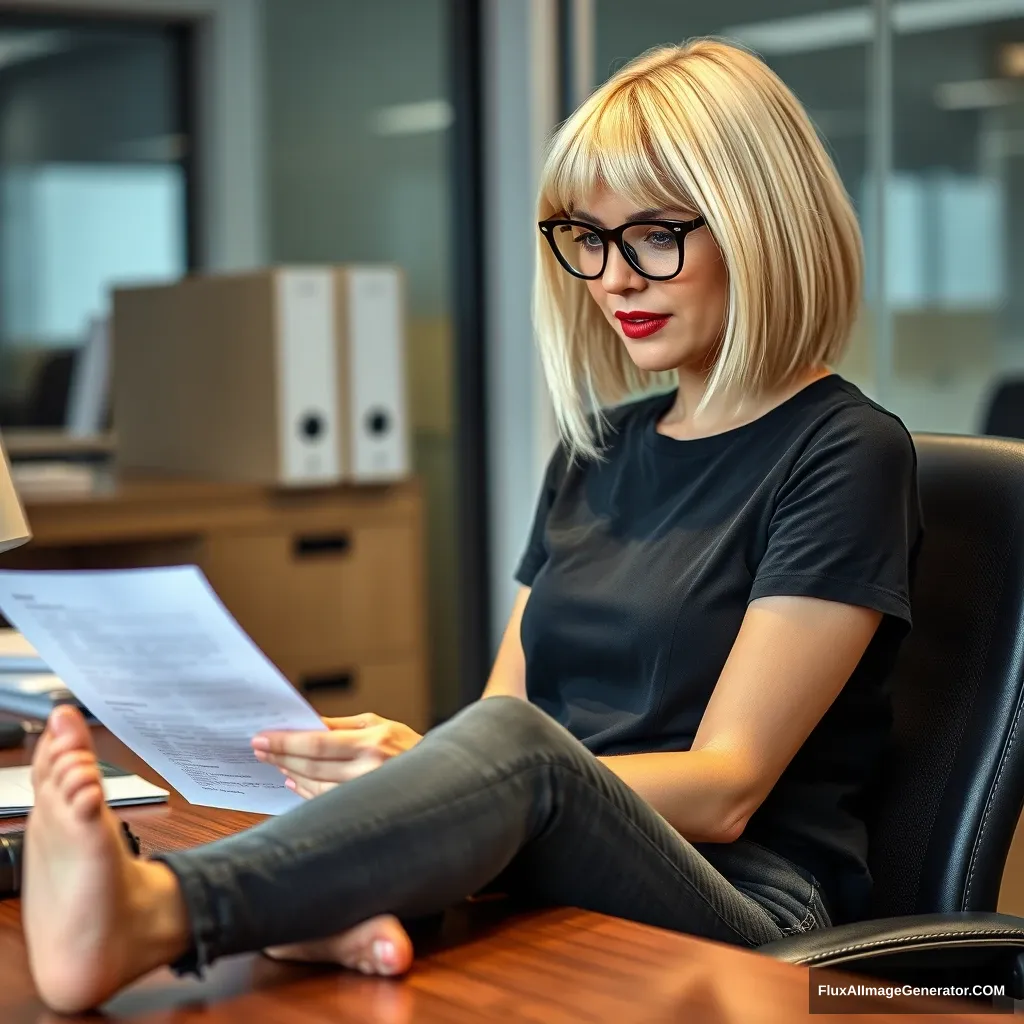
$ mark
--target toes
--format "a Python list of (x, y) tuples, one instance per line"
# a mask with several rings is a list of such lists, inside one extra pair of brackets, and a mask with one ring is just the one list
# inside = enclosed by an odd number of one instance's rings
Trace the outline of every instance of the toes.
[(98, 782), (100, 777), (95, 759), (88, 751), (74, 750), (54, 759), (49, 778), (50, 784), (59, 790), (66, 798), (71, 796), (67, 791), (69, 776), (82, 770), (87, 771), (92, 779)]
[(336, 959), (345, 966), (369, 973), (376, 973), (388, 975), (405, 973), (411, 965), (413, 953), (411, 940), (397, 918), (390, 915), (382, 915), (366, 921), (334, 939), (333, 943)]
[(266, 954), (275, 959), (335, 963), (364, 974), (390, 976), (404, 974), (411, 967), (413, 956), (412, 942), (399, 921), (391, 915), (380, 915), (328, 939), (264, 950)]
[(84, 718), (78, 709), (72, 705), (59, 705), (51, 713), (47, 724), (47, 728), (55, 738), (63, 738), (67, 740), (69, 747), (92, 751), (92, 741), (90, 732)]
[(105, 803), (104, 795), (102, 787), (96, 779), (84, 778), (83, 782), (66, 796), (73, 812), (78, 819), (83, 821), (93, 819), (99, 814)]
[(35, 745), (32, 763), (32, 785), (37, 788), (47, 781), (52, 775), (57, 761), (64, 755), (72, 751), (92, 751), (91, 737), (84, 719), (75, 707), (68, 705), (60, 705), (51, 713), (45, 729)]
[(31, 772), (31, 778), (34, 789), (38, 789), (49, 778), (53, 764), (53, 736), (45, 729), (37, 741), (33, 753)]

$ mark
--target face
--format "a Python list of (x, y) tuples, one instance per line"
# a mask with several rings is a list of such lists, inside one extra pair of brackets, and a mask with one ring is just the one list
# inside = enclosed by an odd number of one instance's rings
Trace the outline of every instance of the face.
[[(707, 226), (703, 226), (685, 235), (683, 267), (674, 278), (664, 281), (651, 281), (633, 270), (615, 244), (610, 245), (603, 277), (586, 282), (591, 295), (622, 342), (634, 364), (647, 371), (679, 370), (705, 374), (713, 364), (724, 323), (728, 281), (724, 259)], [(641, 213), (635, 206), (604, 190), (587, 197), (573, 211), (572, 216), (604, 228), (616, 227)], [(688, 221), (700, 213), (683, 207), (644, 214), (643, 219)]]

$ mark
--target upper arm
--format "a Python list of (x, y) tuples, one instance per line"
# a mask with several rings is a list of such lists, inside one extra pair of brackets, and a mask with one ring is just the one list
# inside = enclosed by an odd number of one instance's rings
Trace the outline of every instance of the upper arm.
[(523, 612), (530, 595), (534, 578), (548, 558), (546, 531), (547, 521), (555, 495), (566, 468), (566, 459), (563, 447), (558, 444), (548, 462), (536, 504), (527, 544), (516, 570), (515, 577), (520, 584), (490, 675), (482, 696), (509, 695), (527, 699), (525, 658), (520, 635)]
[(755, 811), (844, 686), (868, 646), (883, 616), (877, 610), (810, 597), (774, 596), (752, 601), (697, 730), (691, 750), (716, 750), (728, 761), (743, 820)]
[(527, 698), (525, 658), (520, 637), (520, 629), (523, 612), (530, 594), (530, 587), (520, 586), (489, 677), (482, 696), (487, 697), (499, 695), (515, 696), (525, 700)]

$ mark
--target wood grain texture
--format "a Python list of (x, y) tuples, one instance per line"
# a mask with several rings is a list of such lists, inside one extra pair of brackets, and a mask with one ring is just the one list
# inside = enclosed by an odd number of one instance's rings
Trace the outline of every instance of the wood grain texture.
[[(788, 1024), (797, 1019), (893, 1024), (904, 1019), (908, 1002), (886, 1002), (875, 1015), (808, 1015), (808, 971), (744, 950), (573, 909), (518, 911), (504, 903), (480, 901), (451, 911), (440, 928), (417, 941), (417, 962), (409, 976), (401, 980), (369, 979), (346, 971), (274, 963), (258, 955), (235, 957), (216, 965), (202, 980), (174, 978), (168, 970), (157, 971), (104, 1006), (103, 1019), (151, 1024), (348, 1024), (478, 1024), (490, 1021), (556, 1024), (701, 1021), (710, 1024)], [(149, 851), (179, 849), (206, 842), (251, 826), (259, 816), (190, 806), (175, 794), (167, 807), (125, 809), (123, 814)], [(36, 997), (28, 972), (17, 901), (0, 902), (0, 1020), (5, 1024), (59, 1024), (70, 1021), (97, 1021), (97, 1016), (59, 1017), (46, 1011)], [(103, 730), (94, 730), (99, 755), (158, 783), (163, 781)], [(944, 1013), (934, 1019), (949, 1023), (998, 1019), (990, 1014)], [(0, 753), (0, 765), (25, 763), (29, 749)]]

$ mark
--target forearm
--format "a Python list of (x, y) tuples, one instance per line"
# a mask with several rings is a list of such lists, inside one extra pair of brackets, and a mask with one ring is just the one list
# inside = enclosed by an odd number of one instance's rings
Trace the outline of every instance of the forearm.
[(730, 842), (739, 837), (751, 809), (749, 796), (744, 787), (745, 775), (740, 772), (733, 758), (714, 750), (629, 754), (599, 757), (601, 761), (673, 826), (681, 835), (693, 842)]

